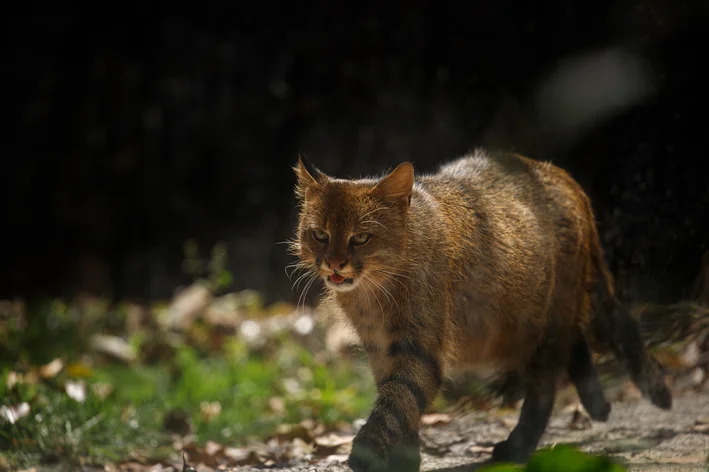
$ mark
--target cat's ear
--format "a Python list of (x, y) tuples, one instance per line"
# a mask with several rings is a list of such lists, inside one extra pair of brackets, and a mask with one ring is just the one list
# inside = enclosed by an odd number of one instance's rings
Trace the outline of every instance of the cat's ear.
[(413, 190), (414, 178), (414, 169), (412, 164), (405, 162), (395, 168), (392, 172), (377, 183), (372, 191), (386, 199), (403, 200), (410, 204), (411, 195)]
[(320, 186), (326, 176), (321, 172), (306, 158), (299, 155), (297, 163), (293, 169), (297, 177), (297, 183), (295, 191), (298, 198), (305, 198), (306, 190), (316, 188)]

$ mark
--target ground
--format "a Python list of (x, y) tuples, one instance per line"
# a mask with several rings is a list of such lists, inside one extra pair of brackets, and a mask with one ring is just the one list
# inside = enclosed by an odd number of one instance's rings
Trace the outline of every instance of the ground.
[[(0, 458), (0, 471), (158, 472), (183, 470), (182, 455), (199, 472), (222, 470), (259, 470), (290, 471), (349, 470), (345, 464), (354, 436), (370, 410), (377, 390), (360, 349), (351, 349), (352, 340), (320, 311), (284, 304), (264, 305), (253, 291), (213, 296), (206, 282), (182, 290), (171, 303), (150, 306), (122, 305), (112, 309), (104, 299), (81, 299), (68, 304), (57, 300), (36, 305), (0, 300)], [(660, 411), (641, 397), (612, 359), (597, 358), (599, 375), (614, 406), (608, 423), (593, 423), (578, 410), (574, 389), (568, 385), (559, 391), (557, 407), (541, 446), (567, 444), (598, 457), (609, 456), (637, 471), (705, 470), (709, 450), (708, 311), (670, 309), (642, 312), (665, 315), (689, 314), (686, 333), (678, 343), (661, 343), (653, 351), (664, 366), (676, 399), (672, 411)], [(506, 437), (515, 424), (519, 409), (501, 408), (501, 400), (471, 380), (459, 379), (447, 386), (422, 421), (423, 471), (479, 464), (488, 459), (493, 444)], [(666, 324), (649, 323), (645, 335), (655, 346)], [(564, 452), (558, 446), (549, 458)]]
[[(614, 459), (623, 463), (632, 471), (677, 472), (708, 471), (707, 455), (709, 451), (709, 426), (705, 422), (709, 413), (709, 395), (705, 393), (687, 393), (676, 398), (674, 408), (670, 411), (662, 411), (643, 400), (636, 399), (614, 403), (612, 413), (608, 422), (570, 426), (571, 413), (562, 411), (556, 413), (543, 440), (543, 446), (570, 442), (587, 452), (610, 454)], [(488, 458), (493, 443), (504, 438), (516, 421), (516, 411), (493, 413), (470, 413), (443, 426), (425, 428), (422, 432), (424, 447), (422, 470), (428, 471), (441, 470), (462, 471), (471, 469), (471, 465), (480, 464)], [(289, 467), (270, 469), (279, 472), (349, 471), (348, 467), (339, 461), (346, 459), (344, 455), (314, 463), (304, 460)], [(237, 468), (241, 472), (264, 470), (263, 468)]]

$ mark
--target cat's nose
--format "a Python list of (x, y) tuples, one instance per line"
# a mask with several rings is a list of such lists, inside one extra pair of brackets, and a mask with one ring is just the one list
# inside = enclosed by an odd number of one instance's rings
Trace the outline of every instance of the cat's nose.
[(348, 261), (347, 257), (328, 255), (325, 258), (327, 264), (330, 269), (337, 270), (344, 268)]

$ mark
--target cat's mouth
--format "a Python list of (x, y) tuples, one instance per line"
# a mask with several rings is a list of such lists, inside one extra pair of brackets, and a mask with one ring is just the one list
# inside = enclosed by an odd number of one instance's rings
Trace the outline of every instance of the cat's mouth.
[(347, 277), (340, 275), (342, 274), (333, 273), (328, 276), (328, 280), (336, 284), (351, 284), (355, 281), (353, 280), (355, 279)]
[(354, 274), (342, 274), (333, 272), (333, 273), (324, 276), (326, 284), (330, 289), (338, 291), (347, 291), (351, 290), (355, 288), (359, 281), (357, 277), (354, 277)]

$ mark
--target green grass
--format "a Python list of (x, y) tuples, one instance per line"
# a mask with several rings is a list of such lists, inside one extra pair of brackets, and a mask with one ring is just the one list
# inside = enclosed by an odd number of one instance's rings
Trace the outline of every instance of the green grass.
[(626, 468), (606, 457), (591, 455), (581, 452), (570, 446), (563, 445), (544, 449), (536, 452), (525, 466), (502, 464), (483, 467), (480, 472), (624, 472)]
[[(173, 437), (163, 426), (168, 413), (180, 411), (186, 414), (199, 444), (211, 440), (227, 446), (240, 446), (251, 441), (262, 441), (276, 430), (277, 426), (312, 419), (326, 424), (366, 417), (374, 399), (375, 388), (367, 365), (328, 354), (322, 347), (323, 327), (316, 327), (316, 347), (307, 347), (297, 336), (285, 331), (259, 346), (248, 345), (235, 335), (225, 337), (199, 322), (182, 335), (170, 334), (152, 325), (127, 334), (125, 314), (121, 309), (109, 310), (103, 302), (79, 309), (56, 301), (29, 306), (26, 318), (0, 317), (0, 405), (15, 405), (26, 402), (31, 406), (30, 414), (12, 424), (0, 418), (0, 469), (20, 470), (44, 463), (57, 463), (62, 466), (101, 465), (139, 459), (180, 461), (179, 452), (173, 444)], [(619, 471), (624, 470), (604, 459), (594, 458), (565, 447), (559, 447), (548, 453), (539, 453), (525, 468), (501, 466), (489, 470), (566, 471)], [(127, 338), (140, 354), (135, 362), (127, 364), (90, 352), (88, 340), (96, 332), (117, 334)], [(59, 358), (66, 364), (57, 376), (7, 385), (11, 372), (37, 373), (37, 367)], [(85, 381), (87, 394), (85, 401), (78, 402), (65, 393), (66, 383)], [(94, 386), (112, 386), (111, 394), (103, 397), (94, 392)], [(220, 412), (206, 416), (202, 405), (219, 404)], [(436, 406), (443, 407), (446, 401), (439, 397)]]
[[(163, 423), (166, 413), (173, 410), (181, 410), (187, 413), (198, 441), (214, 440), (218, 443), (239, 446), (252, 439), (262, 439), (272, 433), (278, 424), (295, 423), (308, 418), (330, 423), (366, 416), (373, 400), (374, 386), (366, 365), (315, 354), (287, 335), (281, 336), (271, 349), (253, 350), (233, 336), (215, 350), (209, 350), (186, 342), (178, 343), (166, 358), (152, 365), (139, 362), (132, 365), (97, 360), (92, 367), (85, 368), (88, 397), (82, 404), (74, 400), (64, 392), (65, 382), (70, 381), (72, 369), (65, 368), (58, 376), (32, 384), (22, 383), (7, 388), (7, 375), (18, 366), (35, 366), (59, 356), (69, 364), (80, 360), (86, 344), (77, 334), (76, 317), (62, 317), (61, 313), (46, 326), (47, 316), (37, 317), (21, 332), (12, 333), (13, 340), (2, 361), (3, 376), (0, 388), (1, 404), (14, 405), (26, 401), (31, 405), (31, 413), (14, 424), (0, 423), (0, 451), (13, 468), (29, 467), (42, 461), (94, 463), (119, 462), (139, 455), (158, 459), (175, 453), (170, 435), (164, 432)], [(222, 410), (211, 418), (204, 415), (200, 406), (205, 402), (218, 402)], [(114, 391), (103, 400), (93, 392), (92, 385), (110, 384)], [(135, 344), (144, 345), (155, 341), (143, 332), (133, 337)], [(44, 305), (54, 316), (58, 305)], [(277, 407), (272, 409), (274, 396), (278, 398)]]

